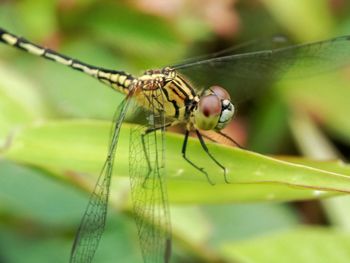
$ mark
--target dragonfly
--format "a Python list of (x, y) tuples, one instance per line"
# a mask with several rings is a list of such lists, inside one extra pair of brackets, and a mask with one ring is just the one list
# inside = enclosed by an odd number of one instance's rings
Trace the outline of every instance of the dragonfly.
[(130, 129), (129, 160), (129, 170), (132, 204), (144, 263), (166, 263), (170, 262), (172, 242), (170, 216), (166, 183), (165, 132), (168, 127), (175, 125), (183, 125), (185, 129), (181, 153), (185, 161), (207, 177), (209, 183), (214, 184), (205, 169), (191, 160), (187, 153), (188, 138), (192, 132), (197, 136), (204, 151), (221, 170), (226, 183), (230, 183), (225, 166), (212, 155), (206, 143), (203, 132), (212, 131), (226, 137), (222, 130), (233, 118), (237, 105), (264, 91), (262, 83), (283, 78), (296, 78), (316, 75), (328, 71), (350, 65), (350, 36), (343, 36), (318, 42), (236, 54), (229, 50), (209, 56), (188, 60), (183, 63), (146, 71), (139, 77), (122, 71), (94, 66), (35, 44), (0, 28), (0, 41), (4, 43), (24, 51), (64, 65), (94, 78), (118, 92), (125, 94), (125, 97), (118, 107), (115, 116), (106, 159), (79, 226), (72, 248), (70, 258), (71, 263), (83, 263), (92, 262), (105, 228), (112, 173), (114, 166), (120, 130), (127, 114), (140, 114), (143, 119)]

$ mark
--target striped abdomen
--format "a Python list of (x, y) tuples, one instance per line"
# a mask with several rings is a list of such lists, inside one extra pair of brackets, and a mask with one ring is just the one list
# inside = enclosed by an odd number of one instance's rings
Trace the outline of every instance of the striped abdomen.
[(32, 43), (25, 39), (14, 35), (0, 28), (0, 41), (6, 44), (10, 45), (27, 52), (64, 65), (76, 70), (80, 71), (95, 78), (108, 85), (114, 89), (120, 92), (127, 94), (129, 91), (129, 87), (134, 78), (131, 74), (126, 73), (122, 71), (111, 70), (93, 66), (80, 61), (58, 53), (54, 51), (37, 45)]

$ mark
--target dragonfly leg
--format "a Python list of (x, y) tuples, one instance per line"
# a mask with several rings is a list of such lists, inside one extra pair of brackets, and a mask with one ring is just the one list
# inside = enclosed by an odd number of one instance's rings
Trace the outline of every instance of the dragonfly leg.
[(220, 131), (218, 131), (216, 132), (222, 136), (227, 139), (239, 148), (242, 149), (247, 149), (242, 146), (236, 141), (232, 138), (226, 134)]
[(207, 154), (219, 167), (223, 169), (224, 173), (224, 178), (225, 182), (229, 184), (230, 182), (228, 180), (226, 172), (227, 172), (226, 168), (218, 161), (215, 158), (210, 152), (204, 141), (203, 137), (200, 132), (197, 129), (195, 130), (198, 138), (202, 147)]
[(158, 130), (163, 129), (171, 125), (169, 124), (167, 124), (163, 126), (149, 128), (144, 131), (141, 135), (141, 138), (143, 150), (145, 157), (148, 169), (148, 170), (147, 174), (143, 183), (143, 187), (146, 188), (146, 183), (149, 178), (150, 174), (151, 174), (152, 168), (148, 154), (146, 146), (145, 137), (146, 136), (153, 132), (155, 132)]
[[(216, 133), (225, 138), (228, 139), (231, 143), (235, 145), (239, 148), (244, 150), (248, 150), (246, 148), (242, 146), (236, 141), (228, 135), (220, 131), (216, 131)], [(207, 139), (215, 143), (219, 143), (219, 141), (213, 138), (206, 134), (201, 134), (203, 138)]]
[(183, 157), (188, 163), (201, 172), (205, 175), (208, 181), (211, 185), (214, 185), (216, 183), (213, 183), (208, 174), (203, 168), (198, 166), (190, 160), (188, 158), (186, 155), (186, 152), (188, 140), (189, 134), (189, 130), (186, 130), (184, 141), (182, 147), (182, 155)]
[(142, 147), (143, 149), (144, 154), (148, 169), (148, 171), (143, 183), (143, 187), (146, 188), (146, 183), (149, 178), (149, 177), (151, 173), (152, 169), (148, 154), (146, 147), (145, 138), (146, 135), (148, 135), (147, 130), (145, 132), (141, 134)]

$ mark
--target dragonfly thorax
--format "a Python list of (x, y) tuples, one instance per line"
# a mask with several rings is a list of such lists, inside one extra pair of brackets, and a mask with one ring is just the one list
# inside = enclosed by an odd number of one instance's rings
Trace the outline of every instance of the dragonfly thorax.
[[(157, 103), (152, 105), (157, 107), (161, 106), (159, 110), (165, 112), (166, 116), (174, 119), (180, 122), (190, 121), (191, 125), (198, 129), (205, 130), (214, 130), (218, 131), (224, 128), (232, 119), (234, 112), (234, 106), (231, 102), (230, 96), (226, 90), (218, 86), (213, 86), (206, 90), (200, 95), (195, 90), (189, 82), (188, 82), (172, 68), (167, 67), (162, 69), (146, 71), (137, 81), (142, 88), (142, 96), (139, 97), (139, 101), (145, 108), (149, 108), (149, 102), (151, 97), (155, 98), (155, 89), (163, 94), (158, 99)], [(144, 101), (144, 97), (150, 98)]]
[(224, 128), (232, 119), (234, 114), (234, 106), (231, 101), (229, 95), (226, 90), (221, 87), (217, 86), (213, 86), (204, 92), (203, 96), (199, 100), (197, 106), (194, 111), (193, 118), (194, 125), (199, 129), (206, 130), (220, 130)]
[(154, 69), (148, 70), (144, 72), (143, 76), (141, 76), (141, 80), (142, 78), (157, 79), (161, 79), (165, 82), (168, 82), (174, 80), (177, 76), (177, 74), (175, 70), (169, 67), (164, 67), (166, 68), (158, 69)]

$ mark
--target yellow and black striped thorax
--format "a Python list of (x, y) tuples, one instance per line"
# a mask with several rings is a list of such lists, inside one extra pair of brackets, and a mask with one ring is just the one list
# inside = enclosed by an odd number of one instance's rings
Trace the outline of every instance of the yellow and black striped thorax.
[(199, 99), (195, 91), (189, 83), (173, 69), (168, 67), (160, 70), (150, 70), (145, 72), (142, 76), (138, 78), (135, 85), (138, 85), (140, 92), (136, 96), (139, 103), (140, 104), (148, 109), (151, 105), (159, 110), (164, 111), (165, 115), (169, 118), (175, 119), (181, 122), (189, 119), (191, 112), (199, 100)]

